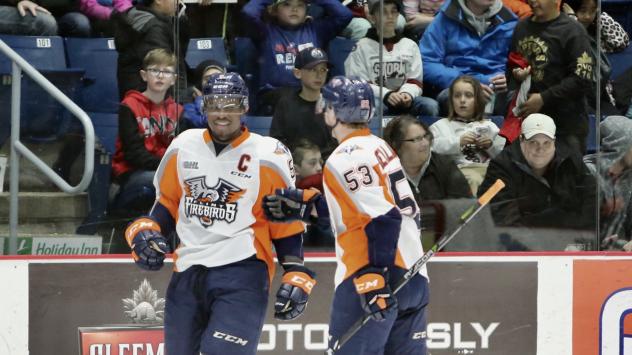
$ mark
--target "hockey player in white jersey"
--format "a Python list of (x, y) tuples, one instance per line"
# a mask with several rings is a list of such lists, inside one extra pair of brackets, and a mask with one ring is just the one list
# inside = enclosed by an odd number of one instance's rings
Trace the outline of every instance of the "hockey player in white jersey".
[[(425, 308), (428, 302), (428, 281), (425, 267), (398, 292), (397, 297), (392, 294), (392, 288), (411, 265), (424, 254), (420, 239), (420, 213), (404, 174), (398, 157), (386, 142), (370, 133), (367, 124), (373, 114), (373, 93), (368, 83), (362, 80), (338, 76), (333, 78), (322, 90), (322, 106), (325, 121), (339, 145), (329, 157), (323, 170), (325, 198), (336, 238), (337, 267), (335, 277), (335, 291), (330, 320), (330, 347), (357, 321), (367, 314), (372, 319), (335, 353), (358, 355), (369, 354), (426, 355), (426, 321)], [(282, 189), (264, 199), (265, 208), (273, 220), (291, 220), (295, 218), (307, 218), (313, 206), (322, 203), (322, 198), (317, 192), (292, 189)]]
[(153, 271), (162, 267), (165, 254), (172, 250), (166, 237), (175, 230), (180, 240), (173, 256), (175, 269), (166, 294), (165, 319), (165, 350), (170, 355), (255, 354), (264, 321), (270, 282), (274, 271), (272, 244), (285, 271), (275, 304), (275, 317), (286, 320), (295, 318), (303, 312), (315, 281), (313, 273), (303, 265), (302, 235), (305, 225), (299, 221), (288, 224), (270, 223), (264, 216), (261, 199), (279, 188), (293, 188), (295, 180), (291, 155), (286, 147), (275, 139), (251, 133), (241, 125), (240, 118), (248, 109), (248, 91), (242, 78), (236, 73), (212, 74), (204, 88), (204, 108), (208, 121), (208, 128), (192, 129), (184, 132), (173, 141), (164, 155), (154, 179), (157, 194), (155, 203), (149, 214), (136, 220), (127, 228), (125, 236), (132, 250), (132, 256), (139, 266)]

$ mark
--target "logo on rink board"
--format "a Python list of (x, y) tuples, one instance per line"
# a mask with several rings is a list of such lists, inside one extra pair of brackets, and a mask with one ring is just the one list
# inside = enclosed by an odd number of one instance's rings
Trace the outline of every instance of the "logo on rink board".
[(197, 217), (202, 225), (208, 227), (218, 220), (231, 223), (235, 220), (238, 206), (237, 201), (244, 194), (246, 190), (240, 188), (223, 179), (219, 178), (217, 184), (213, 187), (206, 186), (206, 177), (202, 176), (185, 180), (186, 187), (185, 206), (185, 213), (188, 218)]
[(630, 263), (622, 260), (575, 260), (573, 266), (573, 355), (621, 355), (632, 354), (632, 275), (629, 267)]

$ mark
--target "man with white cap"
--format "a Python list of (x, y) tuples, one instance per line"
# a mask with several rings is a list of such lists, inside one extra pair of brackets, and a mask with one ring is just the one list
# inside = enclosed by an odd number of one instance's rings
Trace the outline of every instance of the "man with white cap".
[(582, 160), (581, 154), (556, 141), (556, 127), (551, 117), (538, 113), (527, 116), (522, 122), (520, 139), (515, 141), (498, 155), (490, 161), (485, 178), (478, 191), (479, 195), (488, 189), (496, 179), (502, 179), (507, 186), (496, 195), (492, 202), (492, 213), (496, 224), (547, 227), (595, 228), (595, 199), (596, 189), (595, 180)]

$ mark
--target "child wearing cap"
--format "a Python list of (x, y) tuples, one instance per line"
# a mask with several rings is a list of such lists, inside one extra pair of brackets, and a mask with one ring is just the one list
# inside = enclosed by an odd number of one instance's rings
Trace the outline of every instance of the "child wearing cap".
[(326, 82), (328, 70), (328, 56), (321, 48), (314, 47), (302, 50), (297, 56), (294, 64), (293, 75), (301, 82), (301, 88), (293, 90), (282, 96), (275, 109), (269, 135), (292, 147), (298, 139), (305, 138), (320, 147), (325, 158), (335, 148), (336, 143), (324, 123), (322, 114), (315, 114), (315, 108), (322, 88)]
[(536, 113), (528, 116), (522, 121), (521, 136), (490, 161), (485, 178), (478, 190), (479, 197), (499, 178), (507, 185), (494, 198), (490, 204), (493, 217), (497, 225), (504, 225), (561, 228), (590, 229), (595, 228), (596, 192), (595, 179), (577, 151), (556, 140), (556, 126), (552, 118), (544, 114)]
[[(325, 15), (316, 19), (306, 17), (306, 0), (251, 0), (243, 7), (242, 12), (248, 24), (249, 35), (254, 41), (259, 53), (260, 82), (257, 103), (259, 107), (256, 112), (263, 115), (271, 114), (275, 105), (281, 96), (284, 87), (300, 87), (300, 81), (293, 73), (295, 56), (302, 50), (311, 47), (326, 48), (329, 42), (348, 24), (352, 17), (351, 12), (337, 0), (313, 0), (313, 4), (318, 5), (324, 9)], [(269, 21), (263, 21), (267, 13)]]
[[(383, 103), (382, 106), (387, 114), (404, 114), (436, 116), (439, 114), (439, 104), (433, 99), (422, 96), (423, 90), (423, 82), (422, 59), (417, 44), (410, 39), (404, 37), (396, 31), (396, 23), (401, 10), (401, 3), (397, 0), (385, 0), (382, 21), (380, 21), (379, 0), (369, 0), (368, 5), (369, 12), (368, 17), (373, 24), (366, 37), (358, 41), (356, 46), (345, 61), (345, 75), (359, 77), (369, 82), (378, 101)], [(384, 48), (383, 53), (383, 62), (379, 61), (379, 31), (383, 31)], [(380, 63), (382, 63), (383, 86), (380, 97)], [(383, 28), (379, 28), (382, 22)]]

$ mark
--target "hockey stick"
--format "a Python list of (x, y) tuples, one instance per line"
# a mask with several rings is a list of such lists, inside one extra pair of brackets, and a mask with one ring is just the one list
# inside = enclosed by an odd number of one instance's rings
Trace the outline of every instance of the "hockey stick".
[[(445, 234), (419, 259), (407, 271), (396, 285), (392, 293), (395, 294), (412, 279), (435, 253), (442, 249), (462, 230), (464, 226), (472, 220), (506, 184), (498, 178), (495, 183), (478, 199), (476, 205), (472, 205), (461, 215), (459, 225), (449, 234)], [(338, 350), (356, 334), (371, 318), (367, 314), (357, 321), (334, 343), (333, 347), (328, 349), (325, 354), (332, 355)]]

